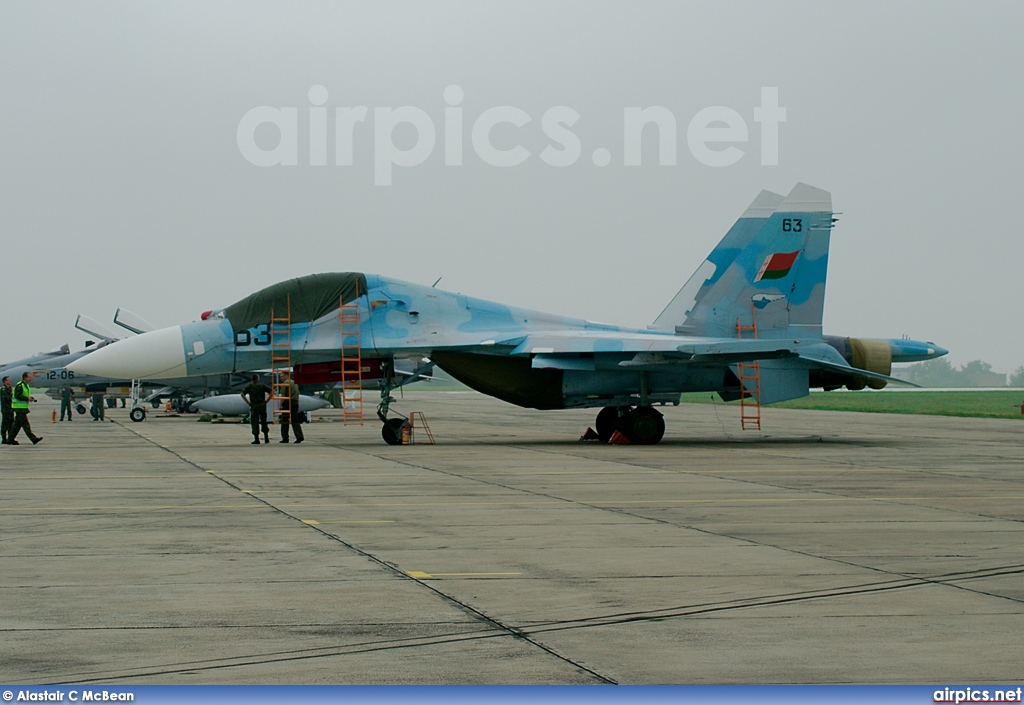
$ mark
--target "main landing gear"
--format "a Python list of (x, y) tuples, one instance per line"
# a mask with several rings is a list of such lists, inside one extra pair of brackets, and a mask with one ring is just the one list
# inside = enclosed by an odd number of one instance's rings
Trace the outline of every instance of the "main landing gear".
[(596, 431), (601, 440), (605, 442), (609, 441), (616, 431), (621, 432), (632, 444), (645, 445), (656, 444), (662, 439), (665, 429), (664, 416), (651, 406), (643, 406), (633, 407), (623, 406), (621, 407), (605, 407), (598, 413), (596, 421)]

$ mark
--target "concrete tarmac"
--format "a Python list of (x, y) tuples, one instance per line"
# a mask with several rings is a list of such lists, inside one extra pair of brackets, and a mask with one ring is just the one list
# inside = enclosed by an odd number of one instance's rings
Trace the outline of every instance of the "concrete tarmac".
[(666, 408), (667, 438), (656, 447), (575, 442), (595, 416), (588, 411), (539, 412), (520, 409), (473, 393), (407, 392), (396, 409), (424, 411), (438, 445), (385, 446), (369, 405), (365, 427), (312, 422), (301, 446), (273, 443), (253, 447), (247, 425), (198, 423), (195, 416), (129, 422), (125, 410), (108, 411), (108, 421), (49, 422), (54, 402), (42, 401), (30, 416), (44, 443), (0, 449), (0, 683), (74, 683), (1021, 683), (1024, 670), (1024, 422), (765, 409), (762, 433), (739, 431), (738, 409), (698, 404)]

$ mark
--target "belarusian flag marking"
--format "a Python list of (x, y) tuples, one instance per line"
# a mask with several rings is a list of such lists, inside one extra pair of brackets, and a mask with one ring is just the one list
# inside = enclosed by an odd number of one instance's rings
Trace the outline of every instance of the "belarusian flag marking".
[(789, 253), (775, 253), (767, 256), (764, 261), (753, 283), (755, 283), (763, 279), (770, 280), (783, 278), (788, 274), (800, 250)]

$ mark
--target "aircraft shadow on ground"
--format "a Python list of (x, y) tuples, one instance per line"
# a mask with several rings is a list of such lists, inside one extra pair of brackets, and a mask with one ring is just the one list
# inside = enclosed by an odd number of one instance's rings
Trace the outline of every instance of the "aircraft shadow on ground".
[[(843, 437), (811, 435), (803, 437), (759, 437), (753, 438), (731, 437), (698, 437), (671, 439), (667, 438), (655, 445), (614, 445), (598, 442), (582, 442), (575, 440), (561, 440), (515, 437), (489, 438), (439, 438), (437, 445), (444, 447), (533, 447), (555, 449), (616, 449), (629, 448), (639, 453), (657, 454), (658, 449), (673, 448), (770, 446), (777, 448), (810, 446), (823, 444), (846, 447), (868, 447), (891, 448), (912, 446), (915, 442), (896, 438)], [(342, 447), (371, 447), (381, 450), (385, 447), (375, 442), (348, 442), (332, 439), (320, 441), (323, 445)], [(411, 445), (426, 447), (430, 444), (415, 443)], [(410, 446), (389, 446), (397, 450)]]

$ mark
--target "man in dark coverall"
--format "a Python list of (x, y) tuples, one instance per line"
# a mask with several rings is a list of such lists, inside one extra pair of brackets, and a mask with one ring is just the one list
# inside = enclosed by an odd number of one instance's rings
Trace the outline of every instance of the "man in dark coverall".
[(299, 419), (299, 389), (297, 384), (291, 380), (290, 373), (286, 371), (281, 373), (281, 382), (285, 390), (285, 395), (279, 401), (281, 410), (287, 410), (288, 414), (282, 414), (281, 423), (281, 443), (289, 443), (289, 424), (294, 434), (296, 444), (304, 442), (304, 436)]
[(74, 399), (74, 393), (70, 386), (65, 385), (60, 392), (61, 403), (60, 420), (63, 421), (66, 412), (68, 421), (73, 420), (72, 411), (72, 402)]
[(252, 444), (259, 445), (259, 433), (262, 429), (265, 444), (269, 442), (269, 430), (267, 416), (267, 401), (272, 393), (271, 387), (261, 382), (258, 374), (253, 374), (250, 382), (240, 394), (250, 408), (250, 421), (252, 434), (254, 438)]
[(93, 417), (94, 421), (100, 421), (105, 420), (105, 410), (104, 395), (100, 393), (97, 393), (92, 395), (90, 412)]

